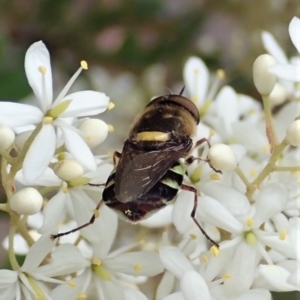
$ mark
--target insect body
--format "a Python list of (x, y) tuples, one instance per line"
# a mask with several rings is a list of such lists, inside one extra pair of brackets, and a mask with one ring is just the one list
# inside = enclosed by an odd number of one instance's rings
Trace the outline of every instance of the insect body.
[(168, 95), (159, 97), (150, 102), (143, 113), (137, 117), (132, 126), (129, 136), (124, 145), (122, 153), (115, 153), (115, 161), (119, 160), (116, 164), (115, 168), (107, 181), (103, 194), (103, 200), (106, 205), (112, 208), (120, 214), (123, 218), (128, 219), (133, 222), (139, 221), (165, 206), (174, 199), (182, 183), (185, 169), (179, 162), (179, 160), (186, 157), (191, 150), (193, 145), (191, 137), (195, 133), (197, 125), (199, 121), (199, 114), (195, 105), (189, 100), (180, 95)]
[[(122, 153), (114, 152), (114, 169), (107, 180), (102, 196), (103, 200), (98, 204), (97, 209), (104, 203), (109, 207), (115, 210), (122, 218), (134, 223), (148, 217), (155, 212), (173, 201), (180, 188), (194, 193), (194, 206), (191, 216), (196, 224), (207, 238), (214, 244), (218, 246), (205, 232), (195, 218), (197, 203), (197, 189), (182, 183), (185, 172), (185, 165), (199, 159), (189, 155), (192, 149), (206, 141), (210, 147), (208, 140), (204, 138), (198, 141), (193, 146), (193, 137), (200, 119), (198, 110), (194, 103), (181, 95), (170, 95), (160, 96), (150, 102), (142, 113), (136, 117), (132, 125), (128, 138), (125, 142)], [(55, 238), (83, 228), (94, 222), (95, 214), (89, 222), (71, 231), (52, 236)]]

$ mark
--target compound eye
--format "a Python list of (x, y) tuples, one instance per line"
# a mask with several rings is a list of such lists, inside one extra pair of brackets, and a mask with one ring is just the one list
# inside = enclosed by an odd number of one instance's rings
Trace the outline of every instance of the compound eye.
[(196, 105), (190, 100), (180, 95), (169, 95), (169, 99), (167, 100), (174, 102), (179, 105), (180, 105), (189, 111), (195, 119), (197, 123), (198, 124), (200, 120), (200, 117), (198, 109)]
[(176, 95), (172, 94), (171, 95), (167, 95), (158, 97), (152, 100), (147, 106), (153, 105), (153, 104), (161, 102), (172, 102), (183, 107), (191, 113), (191, 114), (194, 118), (197, 124), (199, 124), (200, 120), (200, 117), (198, 109), (196, 105), (190, 100), (180, 95)]

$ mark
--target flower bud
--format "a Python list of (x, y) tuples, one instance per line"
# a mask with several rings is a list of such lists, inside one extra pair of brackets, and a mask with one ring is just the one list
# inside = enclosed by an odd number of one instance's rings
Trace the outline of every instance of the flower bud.
[(253, 65), (253, 75), (254, 83), (258, 91), (261, 95), (269, 95), (272, 91), (276, 82), (277, 78), (276, 76), (269, 72), (269, 68), (274, 65), (276, 64), (276, 62), (274, 58), (270, 55), (266, 54), (262, 55), (260, 55), (255, 61)]
[(65, 159), (67, 160), (58, 161), (53, 168), (54, 173), (60, 178), (65, 181), (69, 181), (74, 180), (81, 176), (82, 176), (84, 171), (82, 166), (75, 160), (71, 159)]
[(36, 189), (29, 187), (21, 190), (20, 190), (14, 194), (10, 200), (10, 205), (11, 209), (21, 215), (25, 214), (26, 215), (31, 215), (35, 214), (41, 210), (43, 202), (43, 198), (39, 192)]
[(0, 148), (1, 150), (5, 150), (9, 148), (13, 143), (15, 139), (15, 134), (13, 130), (11, 128), (3, 126), (0, 126)]
[(289, 126), (287, 130), (287, 139), (290, 144), (290, 145), (295, 146), (300, 146), (300, 120), (294, 120)]
[(215, 144), (209, 149), (208, 156), (211, 166), (212, 166), (217, 170), (223, 171), (227, 171), (234, 170), (237, 166), (237, 160), (231, 148), (228, 146), (224, 144)]
[(96, 147), (106, 139), (108, 132), (108, 126), (104, 121), (97, 119), (87, 119), (80, 124), (78, 128), (83, 134), (83, 136), (86, 142), (91, 149)]

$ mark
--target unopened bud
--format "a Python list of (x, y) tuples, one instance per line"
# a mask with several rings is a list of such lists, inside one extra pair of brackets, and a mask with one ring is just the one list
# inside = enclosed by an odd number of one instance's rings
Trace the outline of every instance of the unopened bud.
[(9, 148), (13, 143), (15, 139), (15, 134), (13, 130), (11, 128), (3, 126), (0, 126), (0, 148), (1, 150), (5, 150)]
[(59, 161), (59, 162), (55, 164), (53, 170), (58, 177), (65, 181), (71, 181), (76, 179), (81, 176), (82, 176), (84, 171), (82, 166), (75, 160), (70, 159), (66, 159), (66, 160)]
[(237, 167), (237, 160), (235, 156), (235, 155), (230, 147), (224, 144), (215, 144), (209, 149), (208, 156), (210, 163), (216, 170), (224, 171), (228, 171), (233, 170)]
[(43, 202), (43, 198), (39, 192), (36, 189), (29, 187), (21, 190), (20, 190), (14, 194), (10, 200), (10, 205), (11, 209), (21, 215), (31, 215), (35, 214), (41, 210)]
[(86, 142), (91, 149), (94, 148), (100, 144), (106, 139), (108, 132), (108, 126), (104, 121), (97, 119), (87, 119), (80, 124), (78, 128), (83, 134), (83, 136)]
[(277, 78), (276, 76), (269, 72), (269, 68), (277, 63), (276, 62), (275, 60), (272, 56), (267, 54), (263, 54), (258, 57), (255, 61), (253, 65), (253, 75), (254, 83), (258, 91), (261, 95), (269, 95), (272, 91), (276, 82)]
[(295, 146), (300, 146), (300, 120), (294, 120), (289, 126), (287, 130), (287, 139), (290, 144), (290, 145)]

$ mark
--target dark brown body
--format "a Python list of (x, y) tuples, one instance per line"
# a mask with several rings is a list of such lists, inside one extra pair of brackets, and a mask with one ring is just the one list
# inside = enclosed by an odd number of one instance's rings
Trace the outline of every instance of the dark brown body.
[(105, 204), (115, 210), (125, 219), (132, 222), (137, 222), (141, 220), (170, 203), (176, 196), (182, 183), (185, 170), (179, 160), (186, 157), (190, 152), (193, 146), (192, 139), (199, 121), (199, 115), (196, 106), (189, 100), (179, 95), (168, 95), (154, 99), (136, 119), (133, 123), (129, 136), (125, 143), (121, 154), (116, 154), (115, 168), (107, 180), (106, 186), (103, 192), (103, 200)]

